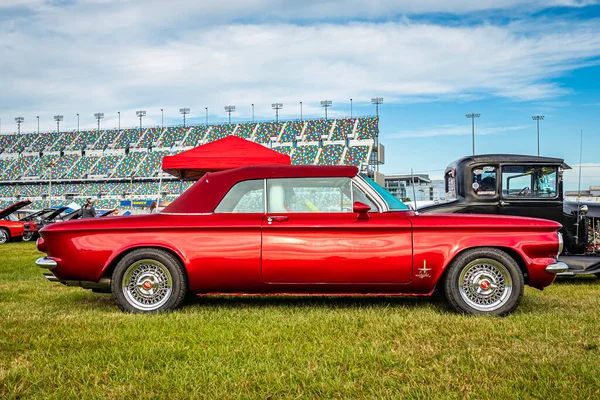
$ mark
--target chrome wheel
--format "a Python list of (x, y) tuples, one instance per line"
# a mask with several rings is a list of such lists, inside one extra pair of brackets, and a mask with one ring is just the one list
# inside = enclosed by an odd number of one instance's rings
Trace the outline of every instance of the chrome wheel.
[(0, 229), (0, 244), (3, 244), (7, 242), (8, 240), (8, 236), (7, 232), (3, 229)]
[(503, 306), (510, 299), (513, 287), (511, 275), (507, 268), (501, 263), (492, 259), (476, 259), (465, 266), (460, 273), (458, 283), (460, 296), (469, 306), (476, 310), (483, 311), (493, 311)]
[(22, 240), (27, 242), (31, 240), (33, 237), (33, 232), (27, 232), (23, 234)]
[(136, 261), (136, 262), (128, 267), (123, 276), (121, 283), (123, 293), (126, 299), (131, 305), (140, 310), (147, 311), (152, 311), (158, 309), (166, 303), (171, 296), (173, 286), (173, 282), (171, 274), (165, 265), (155, 260), (147, 259)]

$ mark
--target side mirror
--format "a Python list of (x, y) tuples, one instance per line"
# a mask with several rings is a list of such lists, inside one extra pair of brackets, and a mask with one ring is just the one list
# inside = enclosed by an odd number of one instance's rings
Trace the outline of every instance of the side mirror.
[(353, 212), (358, 214), (357, 219), (359, 220), (363, 220), (370, 219), (370, 217), (368, 213), (371, 209), (372, 208), (368, 205), (357, 201), (353, 203)]

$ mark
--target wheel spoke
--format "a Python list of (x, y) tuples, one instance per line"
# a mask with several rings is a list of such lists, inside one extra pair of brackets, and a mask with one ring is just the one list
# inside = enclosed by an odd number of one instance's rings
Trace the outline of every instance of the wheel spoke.
[(140, 260), (129, 267), (123, 276), (122, 285), (124, 294), (129, 303), (139, 309), (149, 311), (158, 309), (168, 301), (171, 295), (172, 289), (172, 279), (169, 270), (160, 262), (153, 260)]

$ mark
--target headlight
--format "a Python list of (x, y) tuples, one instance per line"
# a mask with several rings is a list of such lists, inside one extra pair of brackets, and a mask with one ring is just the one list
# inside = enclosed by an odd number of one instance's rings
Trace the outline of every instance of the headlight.
[(559, 245), (558, 250), (557, 258), (562, 252), (564, 247), (563, 237), (561, 233), (559, 232), (557, 232)]

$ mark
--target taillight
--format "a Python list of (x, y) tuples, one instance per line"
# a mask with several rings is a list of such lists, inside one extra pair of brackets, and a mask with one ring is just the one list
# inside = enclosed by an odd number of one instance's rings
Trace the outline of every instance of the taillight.
[(46, 253), (47, 248), (46, 247), (45, 240), (41, 237), (37, 239), (36, 244), (37, 249), (41, 252)]

